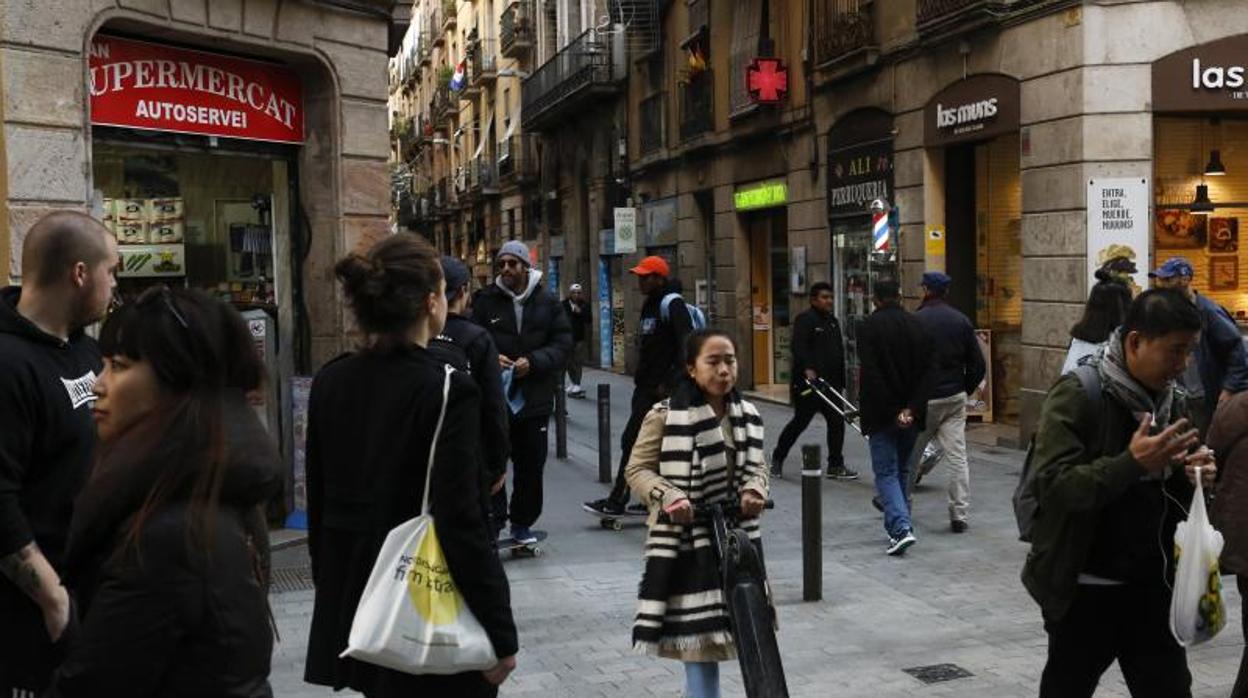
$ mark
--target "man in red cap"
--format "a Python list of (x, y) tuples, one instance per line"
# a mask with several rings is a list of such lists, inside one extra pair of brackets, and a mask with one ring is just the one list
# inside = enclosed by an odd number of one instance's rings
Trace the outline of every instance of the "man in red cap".
[(638, 277), (639, 288), (646, 299), (642, 308), (639, 329), (639, 358), (635, 375), (635, 387), (631, 403), (631, 413), (622, 436), (621, 457), (613, 489), (607, 498), (585, 503), (584, 508), (592, 513), (607, 515), (624, 514), (629, 498), (629, 492), (624, 473), (643, 420), (654, 404), (668, 397), (673, 386), (684, 374), (686, 339), (693, 329), (692, 315), (682, 296), (679, 281), (670, 280), (669, 264), (662, 257), (650, 255), (629, 271)]

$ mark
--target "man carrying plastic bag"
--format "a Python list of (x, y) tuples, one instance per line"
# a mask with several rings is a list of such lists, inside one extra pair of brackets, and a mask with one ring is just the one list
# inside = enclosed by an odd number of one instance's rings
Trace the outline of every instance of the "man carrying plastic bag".
[(1225, 606), (1221, 592), (1219, 560), (1223, 547), (1223, 537), (1210, 523), (1206, 510), (1200, 475), (1204, 469), (1197, 466), (1198, 476), (1187, 520), (1178, 524), (1174, 538), (1176, 566), (1174, 587), (1170, 611), (1171, 629), (1177, 642), (1186, 648), (1210, 640), (1224, 627), (1226, 620)]
[(1174, 380), (1182, 374), (1201, 327), (1200, 314), (1182, 294), (1171, 290), (1150, 290), (1136, 298), (1087, 377), (1070, 374), (1059, 379), (1045, 399), (1030, 457), (1030, 476), (1024, 485), (1037, 506), (1030, 524), (1031, 549), (1022, 575), (1024, 584), (1040, 606), (1049, 638), (1048, 659), (1039, 686), (1041, 698), (1077, 698), (1093, 695), (1102, 673), (1117, 659), (1132, 696), (1190, 697), (1191, 678), (1184, 649), (1177, 643), (1169, 627), (1175, 528), (1184, 515), (1181, 504), (1191, 501), (1197, 465), (1208, 482), (1213, 478), (1212, 453), (1198, 446), (1196, 432), (1189, 425)]

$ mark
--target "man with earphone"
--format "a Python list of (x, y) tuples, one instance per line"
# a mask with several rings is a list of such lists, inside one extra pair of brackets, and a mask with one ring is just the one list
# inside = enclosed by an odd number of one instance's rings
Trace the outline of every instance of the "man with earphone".
[(1031, 530), (1032, 547), (1022, 574), (1023, 583), (1040, 606), (1049, 640), (1048, 657), (1039, 688), (1042, 698), (1092, 696), (1102, 673), (1117, 659), (1132, 696), (1190, 697), (1191, 679), (1185, 652), (1171, 635), (1168, 616), (1174, 567), (1173, 543), (1176, 524), (1185, 517), (1182, 503), (1191, 502), (1196, 466), (1210, 485), (1216, 472), (1212, 451), (1202, 446), (1187, 418), (1184, 397), (1176, 385), (1201, 330), (1201, 315), (1182, 293), (1168, 288), (1146, 291), (1132, 302), (1125, 319), (1089, 369), (1095, 376), (1081, 378), (1072, 373), (1059, 379), (1045, 399), (1030, 457), (1037, 508)]

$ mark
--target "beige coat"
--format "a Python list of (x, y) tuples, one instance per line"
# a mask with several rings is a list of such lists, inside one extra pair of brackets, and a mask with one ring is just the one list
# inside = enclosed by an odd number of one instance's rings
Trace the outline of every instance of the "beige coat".
[[(647, 526), (653, 526), (660, 512), (682, 499), (686, 499), (687, 495), (659, 474), (659, 468), (667, 409), (666, 405), (656, 405), (644, 418), (638, 437), (633, 447), (625, 473), (627, 482), (634, 495), (648, 506)], [(678, 652), (663, 650), (660, 656), (687, 662), (715, 662), (731, 660), (737, 656), (733, 645), (722, 645)], [(765, 468), (762, 476), (751, 479), (744, 487), (767, 499), (769, 491), (769, 475)], [(729, 421), (726, 417), (721, 424), (726, 444), (732, 444), (732, 431)], [(729, 463), (734, 462), (730, 452)]]

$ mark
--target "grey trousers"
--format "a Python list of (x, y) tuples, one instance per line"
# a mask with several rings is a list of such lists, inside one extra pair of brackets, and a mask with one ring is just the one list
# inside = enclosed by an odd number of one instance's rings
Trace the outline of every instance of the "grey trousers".
[(934, 439), (944, 452), (944, 458), (949, 476), (948, 492), (949, 514), (951, 521), (966, 521), (969, 505), (969, 465), (967, 454), (965, 433), (966, 423), (966, 393), (962, 392), (952, 396), (928, 401), (927, 406), (926, 427), (917, 440), (911, 456), (910, 485), (912, 491), (920, 460), (927, 444)]

